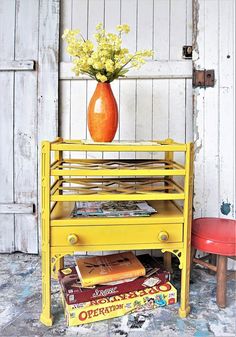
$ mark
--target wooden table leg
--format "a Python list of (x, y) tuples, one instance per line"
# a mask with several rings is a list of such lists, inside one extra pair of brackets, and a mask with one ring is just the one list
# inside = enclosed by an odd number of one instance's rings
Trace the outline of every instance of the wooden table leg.
[(190, 283), (189, 285), (190, 277), (190, 247), (181, 253), (185, 256), (182, 258), (182, 262), (181, 279), (181, 287), (180, 302), (179, 315), (182, 319), (183, 318), (187, 317), (190, 311), (189, 298), (189, 289)]
[(40, 316), (40, 320), (44, 325), (48, 326), (52, 326), (53, 322), (53, 317), (51, 314), (51, 266), (50, 255), (49, 251), (43, 251), (42, 254), (42, 311)]
[(53, 318), (51, 314), (51, 262), (50, 239), (50, 176), (50, 142), (46, 141), (42, 143), (41, 174), (42, 174), (41, 197), (41, 217), (42, 239), (42, 312), (40, 317), (40, 321), (47, 326), (51, 326), (53, 323)]
[(190, 266), (185, 263), (183, 264), (183, 268), (181, 272), (181, 291), (180, 302), (179, 315), (182, 319), (183, 318), (187, 317), (190, 311), (189, 298), (189, 286), (190, 270)]
[(170, 252), (165, 252), (163, 257), (164, 261), (164, 268), (171, 273), (173, 273), (172, 264), (172, 257)]
[(226, 306), (226, 291), (227, 271), (227, 257), (225, 256), (218, 255), (217, 258), (217, 290), (216, 294), (217, 300), (217, 305), (221, 308), (225, 308)]

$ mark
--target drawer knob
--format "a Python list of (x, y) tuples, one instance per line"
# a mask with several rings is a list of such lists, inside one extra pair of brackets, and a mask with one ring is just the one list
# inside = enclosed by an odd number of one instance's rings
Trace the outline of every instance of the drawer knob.
[(169, 236), (167, 232), (163, 231), (161, 231), (158, 235), (159, 242), (160, 241), (167, 241), (169, 238)]
[(69, 234), (67, 239), (69, 243), (69, 244), (73, 245), (77, 243), (78, 241), (78, 236), (75, 234)]

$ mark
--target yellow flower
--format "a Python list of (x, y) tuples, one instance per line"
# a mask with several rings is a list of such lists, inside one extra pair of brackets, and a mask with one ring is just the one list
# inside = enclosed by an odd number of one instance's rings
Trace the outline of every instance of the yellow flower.
[(110, 51), (106, 49), (102, 49), (99, 53), (99, 54), (102, 58), (102, 56), (106, 57), (109, 57), (111, 53)]
[(82, 46), (84, 52), (87, 53), (92, 52), (94, 47), (93, 43), (89, 40), (88, 40), (84, 42)]
[(101, 30), (103, 26), (103, 24), (102, 23), (98, 23), (96, 26), (96, 30)]
[(63, 40), (64, 38), (65, 40), (68, 35), (70, 31), (69, 29), (65, 29), (63, 34), (62, 36)]
[(104, 66), (102, 62), (96, 62), (94, 63), (93, 64), (93, 68), (99, 70), (103, 69)]
[(96, 76), (97, 80), (101, 81), (102, 82), (106, 82), (107, 81), (107, 77), (106, 76), (101, 74), (102, 73), (97, 73)]
[(107, 71), (108, 72), (112, 73), (114, 70), (114, 62), (113, 61), (109, 59), (109, 60), (106, 61), (105, 66), (105, 67)]
[(127, 34), (130, 30), (130, 26), (128, 24), (124, 24), (122, 25), (117, 25), (116, 28), (119, 32), (123, 32)]
[(63, 33), (62, 38), (66, 40), (66, 42), (70, 43), (68, 42), (75, 40), (75, 38), (80, 32), (80, 30), (73, 30), (65, 29), (64, 31), (64, 35)]
[(89, 65), (93, 65), (94, 61), (93, 58), (88, 58), (88, 62), (87, 60), (88, 64)]

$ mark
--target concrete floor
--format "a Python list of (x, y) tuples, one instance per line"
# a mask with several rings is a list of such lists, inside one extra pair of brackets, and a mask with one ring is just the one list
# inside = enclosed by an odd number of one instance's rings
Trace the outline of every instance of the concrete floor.
[[(216, 281), (214, 276), (210, 275), (204, 270), (195, 267), (193, 271), (192, 276), (190, 299), (192, 311), (188, 318), (184, 319), (180, 319), (177, 314), (178, 308), (178, 304), (146, 312), (135, 319), (138, 320), (138, 327), (133, 324), (134, 320), (134, 315), (128, 315), (118, 318), (77, 327), (70, 328), (66, 327), (61, 303), (59, 297), (59, 289), (57, 282), (53, 282), (53, 313), (55, 320), (53, 327), (45, 327), (39, 322), (39, 318), (41, 306), (41, 290), (40, 257), (15, 253), (10, 255), (0, 254), (0, 337), (4, 337), (8, 336), (15, 337), (31, 336), (38, 337), (61, 336), (74, 337), (79, 336), (90, 337), (94, 336), (105, 337), (153, 337), (157, 336), (166, 337), (187, 336), (202, 337), (208, 336), (231, 337), (236, 336), (236, 314), (235, 281), (228, 281), (228, 307), (224, 310), (217, 308), (215, 299), (216, 289)], [(173, 283), (179, 290), (179, 274), (177, 270), (174, 275)]]

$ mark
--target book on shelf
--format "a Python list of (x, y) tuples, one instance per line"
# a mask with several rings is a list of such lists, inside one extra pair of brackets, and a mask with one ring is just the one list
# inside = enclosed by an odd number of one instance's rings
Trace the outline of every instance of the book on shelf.
[(74, 326), (117, 317), (132, 313), (143, 312), (168, 305), (177, 303), (177, 291), (173, 285), (169, 282), (166, 283), (161, 285), (157, 285), (152, 287), (137, 291), (133, 291), (109, 297), (105, 297), (81, 303), (68, 305), (66, 301), (63, 292), (61, 292), (61, 296), (64, 308), (65, 315), (68, 326)]
[(84, 216), (111, 217), (119, 217), (140, 216), (149, 216), (152, 214), (158, 212), (154, 208), (149, 205), (146, 201), (102, 201), (100, 202), (76, 202), (74, 210), (72, 212), (72, 217)]
[(100, 298), (113, 296), (121, 294), (132, 291), (142, 290), (155, 285), (155, 286), (163, 284), (170, 280), (170, 273), (164, 270), (162, 266), (156, 259), (147, 254), (136, 256), (146, 269), (146, 275), (131, 279), (126, 279), (118, 281), (108, 283), (103, 285), (99, 285), (88, 288), (83, 288), (82, 286), (74, 265), (63, 269), (60, 269), (58, 273), (58, 279), (64, 295), (67, 304), (76, 304), (94, 300)]
[(146, 272), (145, 268), (136, 256), (130, 251), (129, 252), (125, 252), (108, 255), (80, 258), (76, 258), (76, 270), (80, 279), (80, 281), (83, 287), (87, 287), (103, 283), (141, 276), (144, 276)]

